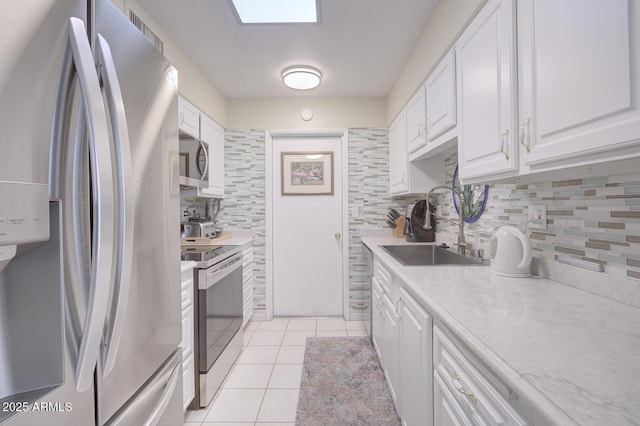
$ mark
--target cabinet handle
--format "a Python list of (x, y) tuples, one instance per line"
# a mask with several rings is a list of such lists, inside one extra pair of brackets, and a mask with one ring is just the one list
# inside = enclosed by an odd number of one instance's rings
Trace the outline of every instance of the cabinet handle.
[(184, 118), (184, 112), (180, 112), (179, 121), (180, 121), (180, 125), (183, 125), (185, 121)]
[(402, 299), (400, 296), (399, 298), (395, 303), (395, 311), (396, 315), (398, 318), (402, 318), (402, 315), (400, 314), (399, 305), (402, 301)]
[(402, 181), (401, 179), (402, 184), (406, 184), (406, 173), (404, 173), (402, 177)]
[(530, 138), (530, 125), (531, 121), (530, 117), (526, 117), (523, 124), (520, 127), (520, 142), (525, 148), (527, 153), (530, 153), (531, 149)]
[(421, 122), (419, 125), (418, 133), (419, 133), (420, 138), (424, 138), (428, 135), (427, 126), (425, 122)]
[[(473, 392), (468, 391), (463, 388), (461, 383), (460, 382), (460, 377), (458, 373), (454, 372), (452, 380), (452, 382), (457, 391), (470, 399), (475, 403), (477, 402), (477, 398)], [(456, 384), (456, 382), (460, 383), (460, 384), (459, 388)]]
[(505, 129), (503, 133), (501, 134), (500, 138), (500, 142), (499, 146), (500, 152), (502, 152), (507, 160), (511, 159), (510, 158), (508, 147), (509, 129)]

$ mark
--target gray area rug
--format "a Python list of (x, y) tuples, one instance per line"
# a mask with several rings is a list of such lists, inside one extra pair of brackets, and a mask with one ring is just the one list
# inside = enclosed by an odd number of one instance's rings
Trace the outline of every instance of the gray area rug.
[(315, 337), (307, 339), (296, 418), (296, 426), (357, 425), (377, 426), (401, 425), (397, 414), (380, 365), (374, 349), (367, 337)]

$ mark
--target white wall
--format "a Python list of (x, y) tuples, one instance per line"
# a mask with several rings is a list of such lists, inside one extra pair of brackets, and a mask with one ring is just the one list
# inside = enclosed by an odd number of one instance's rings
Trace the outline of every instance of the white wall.
[(226, 100), (213, 84), (206, 78), (167, 35), (134, 0), (111, 0), (116, 6), (120, 8), (128, 18), (129, 10), (133, 10), (144, 22), (164, 43), (164, 55), (176, 68), (179, 73), (179, 92), (204, 112), (224, 127), (227, 127), (227, 109)]
[[(234, 129), (306, 129), (329, 128), (382, 127), (386, 127), (386, 101), (382, 98), (341, 99), (331, 98), (293, 98), (291, 99), (230, 99), (227, 103), (227, 128)], [(302, 120), (300, 113), (303, 108), (311, 109), (314, 117), (309, 121)]]
[(436, 7), (412, 53), (404, 66), (387, 99), (387, 125), (393, 120), (420, 85), (425, 81), (429, 73), (453, 44), (465, 26), (487, 0), (441, 0)]

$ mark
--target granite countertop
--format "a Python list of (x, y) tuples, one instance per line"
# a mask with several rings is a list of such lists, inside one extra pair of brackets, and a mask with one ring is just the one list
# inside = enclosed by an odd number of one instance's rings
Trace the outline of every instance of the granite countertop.
[(416, 244), (392, 237), (363, 237), (362, 242), (392, 271), (406, 284), (408, 289), (438, 321), (442, 322), (535, 411), (545, 424), (617, 425), (639, 424), (640, 415), (640, 309), (540, 277), (522, 278), (499, 277), (491, 274), (489, 266), (446, 266), (408, 267), (402, 265), (378, 246), (387, 245)]

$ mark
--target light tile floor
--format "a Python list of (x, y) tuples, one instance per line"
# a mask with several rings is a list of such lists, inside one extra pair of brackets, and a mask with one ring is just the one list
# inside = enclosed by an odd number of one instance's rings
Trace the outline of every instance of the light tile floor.
[(184, 426), (261, 426), (294, 425), (306, 341), (307, 337), (365, 336), (366, 332), (363, 321), (347, 321), (335, 318), (277, 318), (267, 322), (250, 322), (244, 332), (245, 347), (236, 364), (226, 379), (222, 388), (208, 408), (196, 411), (187, 411)]

